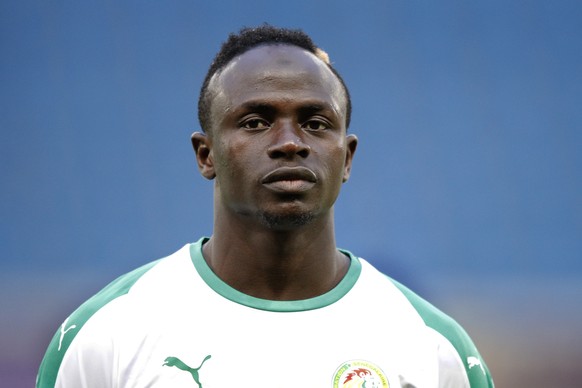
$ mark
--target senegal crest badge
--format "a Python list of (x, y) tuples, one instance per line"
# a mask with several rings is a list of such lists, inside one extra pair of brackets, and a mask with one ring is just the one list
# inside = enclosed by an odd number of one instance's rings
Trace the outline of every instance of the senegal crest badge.
[(332, 385), (333, 388), (389, 388), (388, 380), (384, 372), (376, 365), (370, 362), (363, 360), (352, 360), (343, 363), (336, 371), (334, 374)]

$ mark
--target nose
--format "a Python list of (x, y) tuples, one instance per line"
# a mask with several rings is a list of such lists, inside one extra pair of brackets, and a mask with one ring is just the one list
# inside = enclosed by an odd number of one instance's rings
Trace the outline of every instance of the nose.
[(310, 146), (304, 143), (298, 131), (302, 131), (298, 127), (297, 131), (290, 122), (289, 124), (282, 125), (275, 129), (274, 134), (273, 144), (268, 148), (267, 152), (270, 157), (274, 159), (279, 158), (292, 158), (296, 155), (302, 158), (306, 158), (311, 151)]

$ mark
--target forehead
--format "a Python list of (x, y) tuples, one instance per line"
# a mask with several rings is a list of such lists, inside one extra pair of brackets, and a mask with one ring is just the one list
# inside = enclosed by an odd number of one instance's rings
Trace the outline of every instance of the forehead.
[(347, 103), (342, 85), (335, 75), (324, 62), (311, 53), (299, 47), (288, 45), (263, 45), (252, 49), (233, 59), (221, 72), (216, 74), (211, 81), (210, 87), (214, 95), (213, 105), (218, 109), (213, 112), (219, 114), (236, 106), (252, 100), (284, 99), (290, 101), (297, 101), (302, 99), (318, 101), (328, 105), (344, 118)]

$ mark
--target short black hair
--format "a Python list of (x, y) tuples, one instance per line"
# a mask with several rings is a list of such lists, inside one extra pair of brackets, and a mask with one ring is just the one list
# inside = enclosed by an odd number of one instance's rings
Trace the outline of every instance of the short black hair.
[(236, 57), (257, 46), (269, 44), (283, 44), (296, 46), (305, 49), (324, 61), (339, 80), (344, 90), (346, 98), (346, 128), (349, 127), (351, 116), (351, 101), (348, 89), (343, 79), (330, 63), (326, 53), (315, 45), (311, 38), (304, 31), (297, 29), (292, 29), (280, 28), (265, 24), (258, 27), (247, 27), (243, 28), (237, 33), (231, 33), (228, 38), (222, 45), (220, 50), (215, 57), (209, 68), (201, 88), (198, 103), (198, 116), (201, 129), (207, 133), (211, 126), (210, 112), (212, 97), (208, 90), (209, 84), (212, 77)]

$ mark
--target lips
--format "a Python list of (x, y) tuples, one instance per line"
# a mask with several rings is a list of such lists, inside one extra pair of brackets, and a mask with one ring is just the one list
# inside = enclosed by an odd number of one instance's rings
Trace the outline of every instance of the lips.
[(261, 183), (265, 184), (280, 181), (289, 181), (300, 180), (315, 183), (317, 182), (317, 178), (314, 172), (308, 168), (302, 167), (282, 167), (276, 169), (272, 171), (266, 175), (261, 179)]
[(261, 183), (274, 191), (281, 192), (301, 192), (306, 191), (313, 187), (317, 181), (317, 177), (313, 171), (304, 167), (280, 167), (270, 172), (261, 179)]

